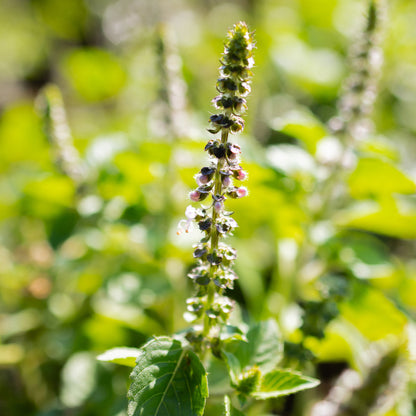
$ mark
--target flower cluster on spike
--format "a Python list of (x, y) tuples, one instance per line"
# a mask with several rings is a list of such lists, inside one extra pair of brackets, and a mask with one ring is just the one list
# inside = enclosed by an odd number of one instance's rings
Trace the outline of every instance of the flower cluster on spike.
[(383, 52), (380, 46), (385, 18), (386, 10), (385, 0), (370, 0), (369, 5), (365, 28), (351, 48), (350, 55), (351, 74), (347, 79), (343, 87), (343, 93), (338, 105), (339, 109), (339, 115), (330, 120), (330, 127), (334, 133), (348, 133), (352, 138), (359, 139), (366, 137), (371, 129), (371, 122), (368, 117), (372, 110), (377, 96), (377, 85), (381, 72), (381, 68), (383, 61)]
[(221, 241), (237, 227), (237, 222), (231, 217), (232, 213), (226, 210), (225, 205), (228, 198), (242, 198), (248, 194), (247, 188), (239, 184), (247, 178), (247, 174), (240, 165), (240, 145), (228, 141), (229, 134), (241, 132), (245, 126), (241, 115), (246, 109), (246, 97), (250, 91), (251, 69), (254, 63), (252, 53), (254, 46), (253, 38), (245, 23), (240, 22), (229, 31), (225, 44), (225, 48), (221, 61), (220, 76), (216, 83), (219, 95), (212, 100), (214, 107), (220, 111), (210, 117), (210, 128), (207, 130), (215, 136), (206, 144), (205, 149), (209, 156), (209, 163), (201, 169), (195, 178), (198, 186), (188, 195), (193, 202), (205, 202), (200, 207), (188, 206), (186, 210), (187, 220), (180, 221), (179, 232), (188, 230), (193, 222), (205, 234), (196, 246), (193, 255), (197, 260), (197, 264), (188, 275), (197, 285), (197, 294), (188, 300), (186, 318), (191, 321), (204, 318), (203, 336), (210, 337), (219, 324), (226, 322), (232, 309), (232, 301), (222, 294), (226, 288), (232, 288), (234, 280), (238, 277), (231, 268), (236, 257), (236, 250)]

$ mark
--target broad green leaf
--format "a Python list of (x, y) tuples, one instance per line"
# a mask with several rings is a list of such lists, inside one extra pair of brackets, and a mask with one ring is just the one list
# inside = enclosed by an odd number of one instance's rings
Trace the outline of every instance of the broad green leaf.
[(316, 165), (314, 160), (310, 154), (309, 154), (303, 149), (301, 147), (289, 144), (277, 145), (269, 146), (267, 150), (267, 157), (271, 165), (275, 168), (283, 172), (288, 176), (300, 179), (305, 176), (313, 176), (316, 172)]
[(135, 367), (136, 363), (136, 359), (137, 359), (141, 351), (140, 349), (134, 348), (122, 347), (118, 347), (104, 352), (104, 353), (97, 356), (97, 360), (106, 362), (110, 362), (127, 366), (131, 367)]
[(224, 408), (225, 406), (224, 416), (244, 416), (244, 414), (232, 406), (230, 398), (226, 395), (224, 398)]
[(383, 200), (380, 204), (373, 202), (358, 204), (347, 211), (339, 213), (336, 218), (336, 222), (340, 225), (372, 232), (397, 238), (410, 239), (416, 238), (416, 211), (410, 207), (402, 207), (398, 206), (392, 201)]
[(64, 64), (64, 71), (75, 90), (85, 99), (89, 101), (100, 101), (115, 96), (121, 89), (124, 85), (126, 80), (126, 75), (122, 67), (115, 56), (105, 50), (90, 47), (73, 50), (66, 57)]
[[(348, 267), (353, 274), (359, 278), (383, 278), (392, 274), (393, 270), (393, 266), (387, 248), (380, 239), (366, 233), (346, 230), (329, 239), (321, 249), (325, 256), (332, 261), (341, 263), (344, 267)], [(345, 288), (339, 287), (339, 294), (345, 293)], [(341, 279), (341, 283), (347, 284), (346, 279)], [(332, 284), (329, 280), (327, 283)]]
[(207, 377), (205, 369), (197, 356), (191, 351), (184, 348), (179, 341), (166, 337), (160, 337), (152, 340), (142, 347), (137, 363), (130, 376), (132, 381), (128, 394), (129, 403), (128, 408), (128, 416), (199, 416), (203, 414), (206, 399), (208, 395)]
[(8, 164), (18, 164), (22, 162), (29, 162), (32, 164), (46, 167), (51, 158), (47, 143), (42, 130), (41, 120), (36, 113), (31, 102), (21, 101), (5, 108), (2, 112), (0, 120), (0, 146), (1, 150), (0, 157), (0, 172), (4, 170)]
[(354, 294), (351, 299), (340, 306), (341, 314), (345, 319), (353, 324), (365, 337), (371, 341), (379, 340), (392, 335), (401, 335), (407, 322), (405, 315), (389, 300), (379, 291), (358, 282), (354, 289)]
[(247, 342), (242, 340), (232, 340), (226, 343), (224, 352), (233, 382), (237, 382), (238, 376), (240, 376), (245, 369), (255, 366), (257, 366), (263, 374), (275, 368), (282, 358), (283, 346), (281, 339), (280, 332), (275, 321), (271, 319), (259, 323), (251, 327), (247, 333)]
[(305, 111), (298, 111), (294, 110), (285, 114), (281, 117), (275, 118), (272, 122), (272, 126), (274, 129), (291, 136), (301, 141), (310, 153), (314, 153), (316, 149), (316, 143), (326, 135), (326, 131), (323, 125), (311, 114)]
[(396, 167), (392, 163), (375, 158), (363, 158), (358, 161), (357, 167), (348, 179), (348, 183), (351, 195), (355, 198), (364, 198), (376, 195), (390, 195), (394, 193), (410, 194), (416, 192), (416, 187), (415, 183)]
[(242, 331), (239, 327), (230, 325), (225, 325), (221, 328), (220, 339), (223, 340), (237, 339), (240, 340), (246, 340), (244, 335)]
[(262, 380), (260, 387), (257, 392), (252, 394), (255, 398), (263, 400), (275, 397), (284, 396), (298, 392), (307, 389), (313, 388), (320, 384), (319, 380), (305, 376), (299, 373), (289, 370), (278, 369), (280, 370), (275, 370), (265, 375)]
[(28, 182), (24, 190), (27, 195), (33, 198), (48, 204), (53, 204), (65, 206), (71, 206), (75, 190), (73, 183), (68, 177), (61, 175), (49, 175), (36, 180)]
[[(298, 86), (315, 96), (326, 97), (333, 97), (343, 76), (343, 66), (341, 58), (335, 51), (327, 48), (314, 48), (294, 35), (284, 36), (284, 41), (278, 42), (276, 46), (270, 50), (272, 58), (279, 70), (279, 72), (284, 71), (287, 78)], [(318, 2), (314, 2), (314, 7), (320, 3), (325, 5), (325, 12), (319, 14), (321, 20), (328, 13), (328, 8), (331, 2), (325, 1)]]

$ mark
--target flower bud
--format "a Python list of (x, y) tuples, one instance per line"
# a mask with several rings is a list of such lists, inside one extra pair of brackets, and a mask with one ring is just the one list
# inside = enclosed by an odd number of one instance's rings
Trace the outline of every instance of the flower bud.
[(248, 191), (246, 187), (242, 186), (244, 187), (241, 187), (237, 188), (237, 197), (240, 198), (244, 197), (248, 195)]
[(195, 202), (198, 202), (200, 199), (201, 194), (200, 193), (198, 190), (193, 190), (195, 191), (191, 191), (189, 195), (190, 199)]
[(234, 102), (234, 110), (238, 113), (239, 113), (246, 110), (247, 108), (246, 100), (243, 98), (236, 98)]
[(200, 174), (195, 177), (196, 181), (199, 186), (206, 185), (210, 180), (210, 178), (206, 175), (202, 175)]
[(215, 202), (214, 203), (214, 208), (217, 213), (221, 212), (221, 211), (223, 208), (223, 202), (221, 201), (217, 201)]
[(222, 180), (222, 184), (225, 188), (229, 187), (232, 183), (232, 180), (230, 176), (228, 174), (227, 176), (223, 176)]
[(235, 120), (231, 126), (231, 132), (236, 133), (242, 131), (244, 128), (244, 121), (240, 118), (239, 118)]
[(242, 97), (243, 95), (243, 97), (247, 95), (251, 92), (251, 88), (249, 84), (245, 82), (243, 82), (238, 85), (238, 92), (239, 92)]
[(242, 181), (246, 179), (248, 175), (247, 176), (247, 172), (242, 169), (240, 169), (233, 172), (233, 176), (238, 180)]
[(241, 153), (241, 149), (239, 145), (230, 143), (228, 144), (227, 153), (228, 159), (233, 160), (237, 159), (239, 154)]
[(189, 195), (190, 199), (194, 202), (199, 202), (205, 200), (209, 193), (210, 192), (199, 189), (193, 191), (191, 191)]
[(233, 92), (237, 90), (237, 85), (232, 79), (228, 78), (219, 78), (217, 82), (217, 90), (221, 93), (225, 93), (229, 91)]

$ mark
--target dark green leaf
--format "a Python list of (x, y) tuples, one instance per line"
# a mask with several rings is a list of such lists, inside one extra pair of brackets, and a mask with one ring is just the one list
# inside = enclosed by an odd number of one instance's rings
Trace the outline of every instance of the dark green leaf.
[(179, 341), (166, 337), (160, 337), (152, 340), (142, 347), (141, 352), (137, 360), (137, 364), (131, 374), (132, 383), (128, 393), (129, 404), (128, 409), (128, 416), (199, 416), (203, 414), (206, 399), (208, 395), (207, 378), (205, 369), (197, 356), (191, 351), (183, 347)]
[(246, 335), (247, 341), (239, 340), (230, 340), (230, 342), (226, 342), (224, 352), (233, 382), (236, 383), (239, 375), (247, 368), (253, 367), (255, 364), (263, 373), (271, 371), (280, 361), (282, 357), (283, 346), (278, 327), (275, 321), (271, 319), (259, 323), (251, 327)]

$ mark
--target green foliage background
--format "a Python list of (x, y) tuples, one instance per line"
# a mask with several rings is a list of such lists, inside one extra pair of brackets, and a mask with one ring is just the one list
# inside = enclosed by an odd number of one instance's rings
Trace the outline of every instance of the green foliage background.
[[(197, 233), (176, 236), (176, 228), (188, 203), (187, 192), (194, 186), (193, 175), (203, 166), (207, 127), (224, 35), (235, 22), (244, 19), (257, 34), (256, 64), (245, 133), (239, 139), (249, 176), (250, 197), (231, 205), (240, 226), (232, 243), (238, 250), (237, 270), (240, 280), (233, 296), (245, 321), (277, 318), (287, 341), (300, 342), (301, 302), (320, 300), (316, 280), (326, 272), (338, 272), (350, 278), (349, 296), (338, 304), (341, 314), (326, 327), (323, 337), (309, 337), (305, 342), (319, 360), (314, 375), (326, 382), (285, 408), (279, 402), (253, 409), (251, 414), (307, 414), (312, 402), (324, 397), (335, 375), (348, 365), (361, 372), (364, 351), (377, 340), (405, 340), (402, 357), (409, 369), (416, 352), (409, 341), (416, 314), (416, 263), (414, 259), (416, 231), (415, 171), (416, 93), (416, 3), (411, 0), (390, 0), (384, 40), (385, 63), (373, 118), (376, 133), (362, 144), (363, 155), (354, 171), (343, 179), (349, 196), (320, 218), (313, 218), (306, 205), (317, 184), (319, 143), (329, 134), (324, 124), (336, 113), (336, 102), (342, 81), (348, 74), (347, 50), (361, 29), (367, 3), (363, 0), (248, 0), (242, 1), (101, 0), (1, 0), (0, 13), (0, 415), (76, 415), (125, 416), (129, 369), (95, 361), (97, 355), (114, 346), (140, 347), (150, 336), (171, 334), (187, 326), (182, 316), (191, 287), (185, 276), (191, 264), (191, 247), (198, 239)], [(87, 166), (88, 180), (80, 187), (58, 169), (41, 121), (39, 90), (50, 81), (61, 87), (74, 142)], [(415, 395), (410, 381), (399, 392), (393, 405), (380, 415), (413, 415)], [(308, 323), (313, 326), (324, 316), (320, 310)], [(163, 64), (161, 38), (169, 60)]]

